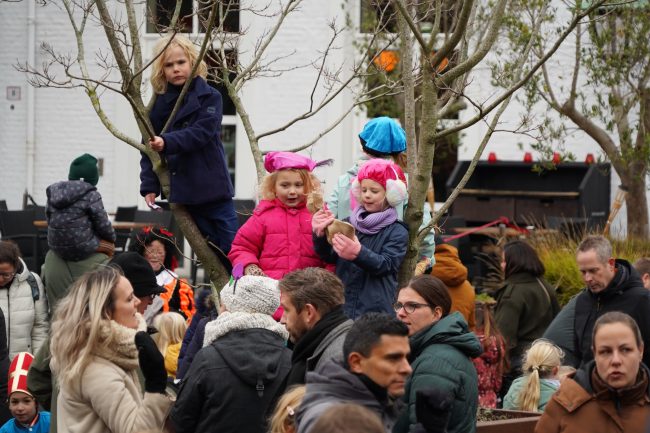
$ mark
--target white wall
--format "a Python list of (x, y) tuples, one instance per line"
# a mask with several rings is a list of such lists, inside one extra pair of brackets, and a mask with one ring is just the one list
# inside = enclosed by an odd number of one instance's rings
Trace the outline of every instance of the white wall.
[[(114, 209), (117, 205), (134, 203), (138, 196), (138, 190), (130, 187), (133, 179), (137, 179), (137, 152), (115, 138), (104, 128), (91, 106), (90, 101), (81, 89), (37, 88), (35, 92), (35, 148), (33, 190), (29, 191), (39, 204), (45, 204), (45, 188), (53, 182), (67, 178), (69, 164), (71, 160), (83, 153), (90, 153), (103, 160), (103, 174), (98, 184), (107, 209)], [(10, 2), (3, 5), (0, 21), (0, 39), (12, 43), (3, 43), (3, 54), (0, 59), (1, 81), (4, 95), (4, 87), (11, 85), (21, 86), (22, 100), (14, 103), (14, 110), (10, 109), (10, 101), (3, 100), (0, 123), (0, 198), (6, 198), (10, 209), (20, 208), (23, 192), (28, 185), (26, 152), (27, 106), (25, 98), (27, 86), (26, 76), (14, 69), (13, 64), (27, 60), (27, 2)], [(60, 53), (75, 53), (75, 42), (68, 19), (63, 10), (48, 2), (46, 6), (36, 6), (36, 66), (47, 60), (39, 46), (45, 42), (57, 48)], [(128, 106), (119, 99), (115, 93), (105, 92), (101, 98), (105, 113), (123, 130), (133, 133), (134, 125)], [(106, 49), (102, 32), (88, 31), (85, 40), (87, 57), (91, 59), (98, 48)], [(57, 76), (63, 79), (63, 74), (58, 69)], [(73, 67), (73, 72), (78, 73), (78, 69)]]
[[(13, 68), (12, 64), (17, 59), (24, 58), (27, 50), (27, 6), (26, 2), (8, 2), (3, 4), (0, 13), (0, 38), (3, 42), (0, 46), (1, 53), (0, 58), (0, 98), (1, 102), (0, 107), (0, 199), (6, 199), (11, 207), (19, 206), (23, 191), (27, 182), (26, 176), (27, 158), (25, 146), (27, 109), (26, 102), (26, 85), (24, 76)], [(21, 101), (8, 101), (6, 94), (8, 86), (16, 86), (20, 89)]]

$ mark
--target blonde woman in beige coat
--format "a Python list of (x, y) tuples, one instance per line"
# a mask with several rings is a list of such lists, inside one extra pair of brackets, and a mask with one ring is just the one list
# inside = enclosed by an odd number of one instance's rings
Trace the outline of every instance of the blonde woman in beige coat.
[[(127, 279), (116, 268), (106, 267), (83, 275), (72, 285), (68, 294), (58, 305), (52, 325), (51, 366), (58, 380), (60, 388), (57, 404), (57, 428), (59, 432), (74, 433), (132, 433), (153, 429), (161, 432), (172, 401), (165, 393), (166, 375), (163, 358), (152, 339), (144, 331), (146, 325), (137, 309), (139, 301)], [(137, 375), (138, 366), (145, 377), (145, 389), (143, 394)]]

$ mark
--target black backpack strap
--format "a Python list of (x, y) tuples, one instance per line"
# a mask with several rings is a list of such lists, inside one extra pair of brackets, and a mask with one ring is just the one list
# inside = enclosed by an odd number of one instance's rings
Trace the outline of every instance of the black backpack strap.
[(40, 292), (38, 284), (36, 278), (32, 272), (29, 272), (29, 274), (27, 278), (27, 281), (30, 286), (32, 294), (33, 301), (35, 302), (40, 299)]

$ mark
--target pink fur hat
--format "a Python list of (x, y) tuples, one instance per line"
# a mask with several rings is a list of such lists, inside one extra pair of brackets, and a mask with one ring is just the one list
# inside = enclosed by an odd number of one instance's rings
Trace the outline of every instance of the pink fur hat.
[(317, 162), (307, 157), (291, 152), (284, 152), (274, 151), (272, 152), (268, 152), (265, 157), (264, 164), (265, 169), (270, 173), (281, 170), (288, 169), (304, 169), (310, 172), (315, 168), (324, 165), (328, 165), (332, 163), (331, 159)]
[(361, 181), (365, 179), (370, 179), (382, 185), (386, 189), (388, 179), (389, 180), (398, 180), (406, 184), (406, 178), (401, 168), (396, 164), (388, 160), (380, 159), (371, 159), (361, 166), (358, 173), (357, 178)]
[(361, 181), (365, 179), (370, 179), (380, 184), (386, 191), (386, 199), (390, 206), (394, 207), (407, 199), (407, 183), (406, 178), (401, 168), (396, 164), (388, 160), (380, 159), (371, 159), (362, 165), (359, 170), (357, 177), (353, 182), (351, 188), (351, 193), (356, 200), (360, 202), (360, 196), (361, 192), (360, 187)]

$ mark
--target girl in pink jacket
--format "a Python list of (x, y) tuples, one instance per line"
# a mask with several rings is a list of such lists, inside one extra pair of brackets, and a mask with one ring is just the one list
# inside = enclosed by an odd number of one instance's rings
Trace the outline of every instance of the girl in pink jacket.
[(325, 264), (315, 252), (312, 239), (311, 214), (306, 207), (306, 195), (312, 192), (320, 190), (320, 181), (311, 173), (315, 167), (328, 163), (330, 161), (316, 162), (306, 157), (289, 152), (269, 152), (265, 158), (264, 166), (269, 173), (264, 179), (261, 186), (261, 195), (262, 199), (247, 222), (238, 230), (228, 256), (233, 266), (243, 265), (245, 275), (263, 275), (276, 279), (280, 279), (289, 272), (308, 267), (325, 267)]

